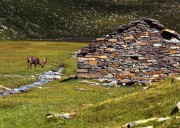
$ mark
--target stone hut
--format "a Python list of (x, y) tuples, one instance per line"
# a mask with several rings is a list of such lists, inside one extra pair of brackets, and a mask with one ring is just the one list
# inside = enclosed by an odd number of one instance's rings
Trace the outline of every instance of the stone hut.
[(116, 31), (105, 36), (97, 39), (91, 43), (86, 47), (82, 48), (78, 56), (78, 67), (77, 72), (78, 78), (84, 78), (97, 79), (102, 80), (108, 82), (113, 82), (124, 85), (132, 83), (145, 83), (157, 82), (164, 79), (175, 75), (180, 74), (180, 35), (174, 31), (169, 29), (162, 25), (159, 21), (152, 19), (147, 18), (143, 18), (143, 19), (131, 22), (125, 25), (120, 26)]

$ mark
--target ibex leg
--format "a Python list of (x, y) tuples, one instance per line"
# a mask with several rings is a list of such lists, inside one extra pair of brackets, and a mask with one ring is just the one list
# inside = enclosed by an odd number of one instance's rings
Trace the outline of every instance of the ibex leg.
[(31, 67), (29, 61), (28, 64), (28, 68), (30, 68)]
[(31, 65), (32, 67), (32, 63), (30, 63), (29, 67), (32, 68)]

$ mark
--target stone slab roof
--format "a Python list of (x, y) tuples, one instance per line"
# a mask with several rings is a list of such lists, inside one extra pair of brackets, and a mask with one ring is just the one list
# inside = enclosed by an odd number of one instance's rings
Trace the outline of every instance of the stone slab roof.
[(120, 26), (117, 30), (105, 36), (98, 38), (94, 41), (87, 47), (83, 48), (78, 55), (78, 68), (77, 72), (79, 78), (83, 78), (102, 79), (109, 82), (113, 82), (115, 81), (120, 84), (125, 84), (137, 82), (145, 83), (156, 82), (172, 76), (180, 74), (180, 35), (176, 32), (167, 28), (158, 21), (153, 19), (145, 18), (135, 21), (129, 22), (128, 24)]

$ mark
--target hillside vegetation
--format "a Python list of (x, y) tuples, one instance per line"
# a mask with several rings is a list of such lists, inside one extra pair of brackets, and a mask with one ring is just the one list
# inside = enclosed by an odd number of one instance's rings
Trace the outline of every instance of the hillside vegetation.
[(131, 20), (135, 20), (143, 17), (147, 17), (156, 19), (160, 21), (169, 28), (180, 32), (180, 15), (180, 0), (116, 0), (17, 0), (0, 0), (0, 39), (47, 39), (70, 38), (80, 38), (80, 39), (97, 37), (111, 32), (119, 26), (128, 22)]

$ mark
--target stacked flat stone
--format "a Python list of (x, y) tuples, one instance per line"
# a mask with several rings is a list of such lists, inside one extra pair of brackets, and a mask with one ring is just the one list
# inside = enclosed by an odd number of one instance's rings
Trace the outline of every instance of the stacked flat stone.
[(162, 25), (159, 21), (152, 19), (145, 18), (140, 20), (129, 23), (118, 28), (118, 30), (105, 36), (101, 38), (98, 38), (94, 41), (87, 47), (83, 48), (78, 55), (78, 67), (77, 72), (78, 78), (88, 78), (106, 80), (104, 81), (111, 82), (115, 81), (119, 84), (125, 84), (138, 82), (139, 83), (146, 83), (157, 82), (164, 79), (175, 75), (180, 74), (180, 35), (174, 31), (168, 29)]

